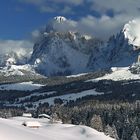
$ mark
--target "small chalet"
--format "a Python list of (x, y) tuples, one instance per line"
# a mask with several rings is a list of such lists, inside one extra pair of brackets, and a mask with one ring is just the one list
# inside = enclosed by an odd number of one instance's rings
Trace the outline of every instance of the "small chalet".
[(23, 113), (22, 117), (32, 118), (32, 114), (30, 113)]
[(39, 122), (35, 121), (26, 121), (21, 125), (23, 125), (30, 128), (37, 128), (41, 127), (41, 124)]

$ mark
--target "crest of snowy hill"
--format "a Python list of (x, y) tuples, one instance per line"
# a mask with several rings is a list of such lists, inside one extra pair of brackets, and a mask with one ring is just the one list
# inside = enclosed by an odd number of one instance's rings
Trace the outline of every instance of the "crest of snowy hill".
[[(20, 117), (22, 118), (19, 117), (11, 119), (0, 119), (0, 133), (1, 131), (0, 139), (3, 140), (44, 140), (54, 140), (58, 139), (63, 140), (103, 140), (114, 140), (114, 139), (104, 135), (104, 134), (93, 129), (85, 126), (79, 126), (68, 124), (50, 124), (48, 119), (39, 119)], [(40, 128), (38, 129), (32, 129), (28, 127), (23, 126), (22, 124), (25, 120), (28, 122), (25, 122), (31, 125), (29, 126), (34, 126), (39, 125)], [(7, 134), (8, 131), (8, 136)]]
[[(53, 75), (65, 75), (76, 74), (84, 72), (90, 71), (89, 66), (88, 68), (89, 62), (90, 57), (93, 51), (94, 55), (99, 54), (102, 43), (101, 41), (86, 35), (83, 35), (77, 32), (71, 31), (69, 29), (69, 24), (73, 24), (70, 21), (63, 17), (56, 17), (50, 22), (52, 23), (47, 25), (46, 30), (41, 36), (37, 43), (35, 43), (30, 61), (31, 63), (39, 73), (49, 76)], [(68, 27), (66, 30), (64, 27)], [(68, 26), (65, 25), (67, 24)]]

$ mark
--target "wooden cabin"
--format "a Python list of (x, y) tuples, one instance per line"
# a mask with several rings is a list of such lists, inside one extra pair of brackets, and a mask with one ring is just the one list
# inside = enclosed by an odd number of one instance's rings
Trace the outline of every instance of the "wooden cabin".
[(41, 127), (41, 124), (39, 122), (35, 121), (25, 121), (25, 123), (24, 121), (22, 125), (30, 128), (37, 128)]

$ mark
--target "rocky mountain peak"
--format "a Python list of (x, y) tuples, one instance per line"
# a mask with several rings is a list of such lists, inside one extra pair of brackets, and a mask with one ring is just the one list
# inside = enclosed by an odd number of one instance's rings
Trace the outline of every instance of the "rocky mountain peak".
[(138, 19), (134, 19), (136, 20), (129, 21), (126, 25), (125, 23), (124, 27), (122, 31), (126, 39), (128, 39), (128, 43), (134, 46), (135, 48), (133, 49), (139, 49), (140, 47), (140, 20)]

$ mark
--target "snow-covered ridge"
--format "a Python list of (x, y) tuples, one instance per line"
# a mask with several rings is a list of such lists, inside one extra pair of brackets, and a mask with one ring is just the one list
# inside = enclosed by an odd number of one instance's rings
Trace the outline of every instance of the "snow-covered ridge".
[(0, 67), (0, 73), (4, 75), (5, 76), (17, 75), (21, 76), (24, 75), (29, 72), (29, 73), (34, 75), (35, 74), (36, 74), (32, 66), (28, 64), (26, 65), (8, 65), (4, 67)]
[(137, 19), (135, 20), (130, 21), (126, 24), (125, 25), (123, 31), (124, 34), (126, 39), (128, 39), (129, 43), (140, 48), (140, 19)]
[(112, 73), (110, 74), (106, 74), (105, 76), (97, 78), (98, 79), (90, 80), (94, 82), (97, 80), (97, 81), (102, 80), (111, 80), (115, 81), (128, 80), (135, 80), (140, 79), (140, 75), (138, 74), (132, 74), (130, 70), (129, 71), (129, 67), (122, 67), (124, 68), (114, 67), (116, 68), (112, 68)]
[(21, 83), (9, 84), (6, 84), (0, 85), (0, 90), (13, 90), (26, 91), (30, 91), (38, 89), (42, 87), (44, 85), (38, 84), (33, 84), (33, 82), (25, 82)]

